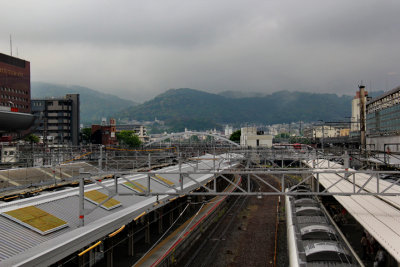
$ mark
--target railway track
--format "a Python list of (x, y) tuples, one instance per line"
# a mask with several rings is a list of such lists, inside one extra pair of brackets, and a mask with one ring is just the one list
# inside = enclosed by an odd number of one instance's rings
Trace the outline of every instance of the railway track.
[[(222, 216), (218, 220), (214, 226), (207, 232), (205, 236), (200, 239), (193, 247), (194, 249), (189, 254), (192, 256), (186, 260), (184, 264), (185, 267), (200, 266), (209, 266), (213, 265), (213, 261), (217, 255), (218, 248), (221, 242), (226, 239), (226, 235), (232, 228), (233, 224), (237, 218), (239, 213), (241, 212), (248, 201), (249, 196), (237, 196), (229, 206)], [(259, 184), (251, 178), (251, 189), (256, 191), (259, 187)], [(232, 201), (232, 196), (228, 201)]]

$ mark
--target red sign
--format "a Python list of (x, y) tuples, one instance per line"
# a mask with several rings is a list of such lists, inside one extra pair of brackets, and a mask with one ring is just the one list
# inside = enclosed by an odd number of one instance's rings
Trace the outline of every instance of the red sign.
[(18, 112), (18, 108), (15, 107), (11, 107), (11, 112)]

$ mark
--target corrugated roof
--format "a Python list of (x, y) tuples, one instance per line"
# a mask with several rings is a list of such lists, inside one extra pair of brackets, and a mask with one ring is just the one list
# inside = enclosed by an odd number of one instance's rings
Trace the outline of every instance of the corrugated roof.
[[(362, 195), (340, 196), (336, 195), (335, 197), (338, 201), (385, 249), (389, 253), (400, 263), (400, 198), (396, 196), (368, 196)], [(353, 192), (353, 184), (349, 181), (343, 179), (328, 190), (331, 192)], [(319, 178), (320, 183), (326, 188), (328, 188), (339, 179), (336, 173), (320, 173)], [(356, 174), (356, 184), (362, 186), (367, 180), (369, 176), (365, 174)], [(372, 179), (365, 187), (366, 190), (370, 189), (376, 191), (377, 186), (376, 179)], [(328, 161), (317, 161), (316, 166), (325, 170), (328, 166)], [(395, 185), (387, 192), (400, 192), (400, 186)], [(335, 169), (343, 167), (330, 161), (329, 167)], [(382, 186), (385, 184), (390, 185), (388, 181), (378, 180)]]
[[(0, 216), (0, 265), (18, 265), (25, 261), (29, 265), (46, 265), (58, 260), (101, 238), (124, 224), (129, 222), (145, 209), (154, 209), (153, 205), (157, 198), (133, 195), (117, 195), (112, 198), (121, 202), (121, 206), (111, 210), (107, 210), (100, 208), (95, 209), (92, 213), (85, 215), (85, 227), (79, 227), (79, 206), (78, 189), (74, 188), (7, 203), (0, 205), (0, 212), (2, 212), (21, 207), (33, 205), (63, 220), (67, 221), (68, 227), (46, 235), (42, 235), (7, 218)], [(151, 179), (151, 189), (160, 192), (173, 192), (169, 186)], [(127, 176), (126, 179), (132, 179), (147, 185), (147, 175), (140, 174)], [(203, 184), (213, 175), (195, 174), (190, 176)], [(179, 174), (163, 174), (163, 177), (179, 185)], [(119, 179), (118, 192), (123, 193), (133, 193), (130, 189), (122, 185), (126, 180)], [(94, 184), (85, 187), (85, 191), (96, 190), (107, 194), (106, 189)], [(185, 179), (184, 189), (189, 191), (199, 187), (192, 181)], [(210, 164), (205, 159), (199, 162), (200, 170), (210, 169)], [(229, 163), (221, 157), (220, 170), (229, 167)], [(194, 166), (183, 164), (182, 171), (195, 171)], [(104, 181), (103, 186), (114, 187), (114, 181)], [(177, 171), (178, 166), (165, 168), (160, 171)], [(85, 209), (90, 209), (96, 206), (85, 200)], [(159, 196), (159, 200), (168, 200), (169, 195)]]

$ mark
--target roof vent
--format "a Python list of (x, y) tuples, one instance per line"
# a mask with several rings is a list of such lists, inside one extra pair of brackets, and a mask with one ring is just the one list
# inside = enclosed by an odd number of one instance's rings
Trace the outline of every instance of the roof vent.
[(299, 207), (295, 209), (295, 211), (297, 216), (316, 216), (323, 215), (323, 214), (320, 208), (316, 207)]
[(314, 225), (306, 226), (300, 229), (301, 235), (303, 240), (312, 239), (319, 239), (325, 240), (323, 239), (331, 240), (335, 240), (337, 239), (337, 235), (335, 230), (331, 227), (326, 225), (319, 225), (318, 224)]
[(296, 200), (295, 199), (294, 203), (296, 207), (303, 206), (318, 206), (318, 202), (316, 200), (309, 198), (301, 198)]
[(336, 242), (319, 242), (317, 243), (313, 243), (308, 245), (304, 247), (306, 256), (307, 262), (318, 261), (330, 261), (347, 262), (351, 262), (351, 257), (347, 251)]

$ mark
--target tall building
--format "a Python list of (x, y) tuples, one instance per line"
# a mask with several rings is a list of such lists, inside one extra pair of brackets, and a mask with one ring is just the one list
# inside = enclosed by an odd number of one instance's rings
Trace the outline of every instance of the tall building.
[(388, 149), (393, 152), (400, 152), (400, 86), (399, 86), (384, 94), (369, 101), (366, 106), (366, 135), (367, 149), (382, 151), (388, 151)]
[(13, 111), (25, 113), (30, 113), (31, 109), (30, 82), (30, 62), (17, 58), (13, 57), (0, 53), (0, 106), (7, 107)]
[(47, 142), (50, 144), (58, 144), (79, 145), (80, 121), (80, 101), (79, 94), (68, 94), (64, 97), (57, 98), (37, 99), (32, 100), (32, 111), (35, 116), (42, 117), (39, 126), (36, 131), (36, 134), (43, 138), (43, 142)]
[[(358, 132), (359, 135), (360, 127), (360, 104), (361, 100), (360, 93), (361, 92), (357, 91), (355, 96), (352, 101), (352, 109), (351, 124), (350, 131), (353, 132)], [(367, 101), (368, 92), (366, 90), (365, 92), (364, 99), (364, 103), (368, 102)]]
[(31, 109), (30, 88), (30, 62), (17, 58), (0, 53), (0, 141), (4, 141), (6, 140), (10, 141), (16, 136), (16, 132), (20, 132), (29, 128), (33, 123), (34, 118), (30, 113)]

